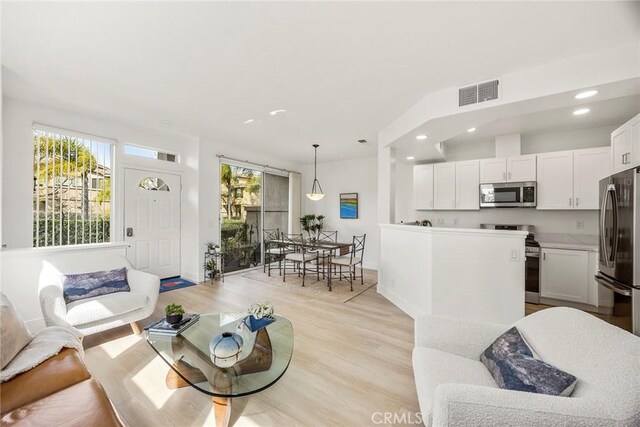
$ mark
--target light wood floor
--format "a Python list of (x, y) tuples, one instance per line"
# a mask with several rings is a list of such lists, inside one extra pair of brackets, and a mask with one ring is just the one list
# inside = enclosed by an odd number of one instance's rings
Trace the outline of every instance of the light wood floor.
[[(273, 301), (277, 313), (287, 317), (294, 326), (295, 341), (293, 358), (288, 370), (278, 383), (266, 390), (250, 397), (243, 414), (235, 426), (302, 426), (311, 425), (352, 426), (373, 425), (372, 414), (379, 412), (414, 413), (419, 411), (411, 362), (413, 343), (413, 320), (381, 296), (372, 288), (347, 303), (333, 303), (310, 298), (303, 294), (289, 292), (235, 275), (227, 277), (225, 283), (203, 284), (161, 294), (154, 319), (162, 316), (162, 308), (170, 303), (180, 303), (190, 312), (244, 311), (251, 303), (267, 299)], [(132, 335), (130, 328), (124, 327), (85, 338), (86, 362), (90, 371), (103, 385), (126, 425), (131, 426), (210, 426), (215, 425), (210, 397), (190, 388), (168, 390), (164, 382), (168, 367), (154, 352), (141, 336)]]

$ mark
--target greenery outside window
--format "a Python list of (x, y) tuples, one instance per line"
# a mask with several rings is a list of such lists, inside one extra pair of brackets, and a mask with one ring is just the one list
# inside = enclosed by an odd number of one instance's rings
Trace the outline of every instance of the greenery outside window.
[(33, 247), (41, 247), (110, 242), (111, 238), (111, 184), (113, 141), (34, 124), (33, 135)]

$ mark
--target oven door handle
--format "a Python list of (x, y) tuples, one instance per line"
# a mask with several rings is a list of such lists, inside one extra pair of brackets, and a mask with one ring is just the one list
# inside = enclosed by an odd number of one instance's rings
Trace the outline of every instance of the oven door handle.
[(617, 284), (611, 280), (599, 275), (595, 275), (595, 279), (600, 285), (613, 291), (614, 292), (624, 296), (631, 296), (631, 290), (627, 288)]

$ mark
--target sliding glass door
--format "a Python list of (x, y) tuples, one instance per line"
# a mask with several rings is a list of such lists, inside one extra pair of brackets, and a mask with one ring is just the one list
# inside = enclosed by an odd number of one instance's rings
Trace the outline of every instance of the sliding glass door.
[(220, 161), (220, 235), (221, 247), (225, 257), (225, 272), (236, 271), (257, 266), (263, 264), (263, 228), (277, 228), (288, 233), (289, 175), (282, 176), (268, 172), (261, 168), (248, 164)]

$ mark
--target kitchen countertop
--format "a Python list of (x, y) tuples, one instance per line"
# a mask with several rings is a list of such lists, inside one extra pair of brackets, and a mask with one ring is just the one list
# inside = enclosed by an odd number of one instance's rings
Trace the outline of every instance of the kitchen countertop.
[(547, 233), (535, 233), (535, 239), (542, 248), (583, 250), (597, 252), (599, 251), (599, 235), (577, 234)]

